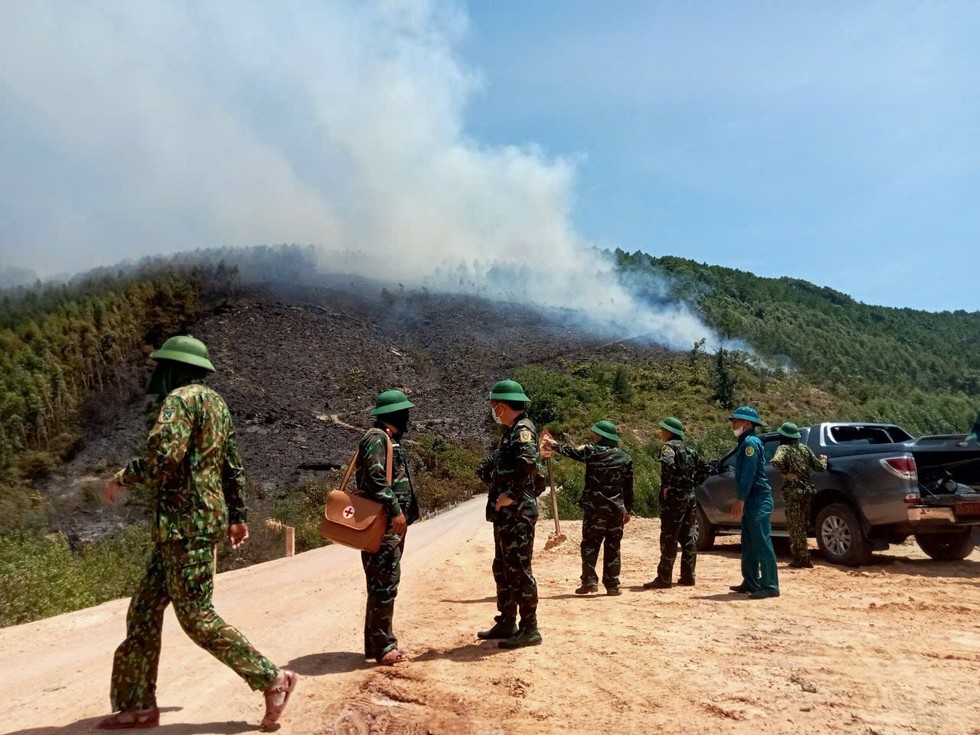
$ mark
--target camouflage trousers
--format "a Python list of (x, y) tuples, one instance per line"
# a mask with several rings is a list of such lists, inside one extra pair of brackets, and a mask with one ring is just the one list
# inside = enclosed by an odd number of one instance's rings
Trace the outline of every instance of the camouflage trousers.
[(619, 578), (621, 563), (620, 547), (624, 532), (623, 514), (615, 511), (611, 512), (603, 510), (586, 509), (583, 520), (581, 549), (582, 567), (582, 585), (597, 585), (598, 581), (596, 566), (600, 549), (603, 551), (603, 566), (602, 583), (607, 590), (620, 587)]
[(807, 530), (809, 522), (811, 501), (812, 495), (805, 490), (801, 491), (784, 490), (784, 499), (787, 529), (789, 534), (793, 566), (807, 566), (811, 564), (807, 540)]
[(520, 612), (520, 628), (525, 629), (537, 629), (536, 611), (538, 600), (536, 581), (531, 568), (536, 518), (527, 518), (514, 511), (505, 508), (498, 512), (493, 524), (495, 552), (492, 568), (496, 589), (498, 615), (497, 622), (514, 624)]
[(656, 577), (662, 582), (672, 582), (672, 575), (679, 542), (682, 550), (680, 569), (680, 579), (694, 581), (696, 564), (697, 522), (696, 515), (696, 500), (693, 493), (683, 494), (671, 489), (665, 498), (661, 498), (661, 512), (660, 559)]
[(388, 530), (385, 534), (377, 552), (372, 553), (362, 552), (361, 557), (366, 579), (367, 597), (364, 631), (364, 648), (365, 658), (371, 658), (380, 661), (386, 653), (398, 647), (398, 643), (393, 631), (394, 606), (400, 580), (400, 562), (404, 548), (405, 538)]
[(172, 603), (181, 627), (193, 641), (232, 669), (254, 690), (264, 691), (274, 684), (279, 674), (276, 666), (254, 649), (242, 633), (226, 623), (215, 611), (212, 604), (214, 565), (214, 541), (206, 538), (163, 541), (156, 544), (146, 572), (131, 600), (127, 615), (127, 637), (115, 651), (110, 694), (112, 711), (133, 711), (157, 706), (155, 693), (161, 645), (161, 632), (165, 608)]

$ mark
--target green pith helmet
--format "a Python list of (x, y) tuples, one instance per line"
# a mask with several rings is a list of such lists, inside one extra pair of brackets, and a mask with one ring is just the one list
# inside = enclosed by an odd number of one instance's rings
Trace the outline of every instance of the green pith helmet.
[(749, 406), (742, 406), (737, 408), (727, 420), (731, 421), (739, 419), (749, 421), (757, 425), (763, 425), (763, 421), (761, 419), (757, 410)]
[(685, 435), (684, 434), (683, 425), (681, 421), (674, 417), (668, 417), (658, 422), (658, 426), (670, 432), (683, 439)]
[(399, 390), (394, 389), (381, 392), (376, 399), (376, 405), (369, 415), (380, 415), (408, 409), (414, 406), (408, 399), (405, 393)]
[(522, 386), (517, 382), (513, 380), (501, 380), (494, 385), (489, 395), (490, 400), (494, 400), (520, 402), (530, 402), (530, 398), (525, 394)]
[(613, 422), (608, 420), (599, 420), (591, 427), (591, 431), (600, 436), (618, 443), (620, 440), (618, 433), (617, 428)]
[(787, 421), (782, 424), (778, 429), (778, 433), (785, 437), (792, 439), (800, 439), (801, 437), (798, 427), (795, 423)]
[(151, 358), (157, 360), (168, 360), (182, 363), (202, 368), (215, 373), (215, 369), (210, 361), (207, 348), (203, 342), (191, 336), (175, 336), (168, 339), (160, 349), (151, 354)]

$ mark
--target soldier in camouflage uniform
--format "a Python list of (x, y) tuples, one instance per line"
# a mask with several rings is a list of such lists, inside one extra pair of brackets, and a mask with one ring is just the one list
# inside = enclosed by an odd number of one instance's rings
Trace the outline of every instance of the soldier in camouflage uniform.
[(608, 595), (621, 595), (619, 576), (621, 565), (620, 549), (625, 524), (630, 520), (633, 504), (633, 458), (619, 446), (620, 440), (615, 423), (603, 419), (592, 426), (593, 443), (577, 447), (551, 440), (551, 448), (556, 452), (571, 459), (585, 463), (585, 486), (578, 504), (584, 509), (581, 547), (582, 567), (581, 586), (575, 590), (576, 594), (590, 594), (598, 591), (598, 577), (595, 569), (600, 549), (603, 549), (603, 569), (602, 582)]
[(273, 728), (298, 680), (296, 673), (278, 668), (251, 646), (245, 636), (218, 616), (212, 605), (215, 544), (226, 531), (233, 547), (238, 547), (248, 538), (245, 501), (245, 477), (228, 407), (218, 393), (202, 383), (207, 374), (214, 371), (204, 344), (189, 336), (172, 337), (151, 357), (157, 361), (146, 392), (165, 397), (142, 454), (134, 459), (107, 484), (102, 496), (111, 503), (121, 486), (142, 485), (154, 488), (152, 538), (154, 546), (147, 570), (131, 600), (127, 617), (127, 637), (115, 652), (111, 682), (111, 707), (115, 713), (98, 724), (103, 730), (154, 727), (160, 720), (155, 696), (164, 610), (171, 603), (183, 629), (193, 641), (234, 670), (254, 690), (265, 692), (266, 710), (262, 728)]
[[(395, 600), (400, 579), (400, 562), (404, 547), (407, 527), (419, 519), (419, 510), (409, 472), (407, 455), (399, 443), (409, 426), (409, 410), (413, 405), (401, 390), (389, 390), (380, 394), (371, 413), (377, 418), (374, 427), (365, 434), (359, 445), (355, 475), (358, 494), (382, 504), (388, 519), (388, 525), (379, 549), (375, 553), (362, 552), (362, 564), (366, 577), (367, 599), (364, 629), (364, 656), (387, 666), (407, 659), (398, 644), (392, 628)], [(387, 481), (387, 445), (393, 443), (391, 485)]]
[(795, 423), (785, 421), (777, 431), (781, 436), (780, 445), (770, 463), (782, 474), (785, 481), (783, 490), (787, 528), (790, 538), (792, 561), (790, 566), (798, 568), (812, 568), (807, 542), (807, 531), (809, 523), (811, 500), (815, 490), (810, 478), (810, 471), (822, 471), (827, 469), (827, 459), (824, 454), (818, 458), (807, 445), (800, 443), (801, 435)]
[(686, 445), (682, 422), (672, 416), (660, 421), (662, 446), (660, 452), (661, 476), (660, 514), (661, 524), (660, 547), (661, 555), (656, 578), (642, 586), (647, 589), (666, 589), (672, 587), (672, 573), (679, 541), (682, 548), (679, 585), (695, 586), (697, 526), (695, 488), (707, 477), (708, 469), (694, 448)]
[[(477, 471), (478, 477), (489, 486), (486, 519), (493, 523), (495, 554), (492, 567), (496, 588), (498, 614), (493, 627), (477, 634), (480, 639), (499, 639), (502, 648), (515, 648), (540, 644), (542, 640), (537, 621), (537, 585), (531, 569), (535, 528), (538, 515), (536, 481), (539, 471), (539, 454), (537, 430), (525, 412), (529, 400), (520, 384), (512, 380), (502, 380), (495, 384), (490, 394), (492, 415), (495, 421), (506, 427), (496, 450), (484, 459)], [(520, 612), (520, 625), (516, 622)]]

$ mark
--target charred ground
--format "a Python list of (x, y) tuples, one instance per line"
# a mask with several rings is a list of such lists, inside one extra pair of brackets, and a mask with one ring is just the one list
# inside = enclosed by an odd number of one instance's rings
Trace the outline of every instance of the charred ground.
[[(190, 325), (188, 331), (206, 342), (217, 371), (209, 380), (231, 406), (248, 475), (265, 494), (281, 494), (307, 480), (325, 479), (329, 472), (346, 463), (370, 417), (368, 413), (378, 392), (391, 387), (403, 388), (417, 406), (413, 413), (414, 434), (427, 431), (478, 452), (489, 446), (493, 433), (486, 397), (490, 384), (529, 364), (562, 365), (592, 357), (627, 362), (667, 353), (663, 348), (590, 336), (565, 313), (546, 314), (532, 308), (465, 296), (400, 292), (399, 288), (361, 281), (319, 287), (269, 283), (245, 287)], [(83, 446), (49, 484), (49, 492), (64, 495), (93, 494), (99, 484), (137, 449), (148, 424), (147, 404), (138, 389), (150, 363), (135, 366), (126, 388), (104, 397), (90, 413)], [(104, 517), (100, 508), (65, 516), (66, 531), (86, 535)]]

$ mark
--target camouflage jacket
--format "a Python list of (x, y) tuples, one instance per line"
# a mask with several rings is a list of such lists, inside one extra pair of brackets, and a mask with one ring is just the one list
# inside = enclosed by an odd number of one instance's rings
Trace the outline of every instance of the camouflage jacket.
[(612, 510), (622, 514), (632, 513), (634, 497), (633, 488), (633, 461), (629, 453), (617, 446), (606, 446), (596, 443), (574, 447), (568, 444), (560, 443), (555, 450), (565, 457), (585, 463), (585, 486), (578, 504), (585, 510), (597, 511)]
[(408, 470), (408, 456), (399, 443), (393, 441), (391, 486), (387, 484), (386, 468), (387, 456), (387, 443), (385, 431), (379, 428), (371, 428), (364, 436), (359, 444), (355, 480), (358, 494), (382, 504), (389, 520), (404, 512), (408, 525), (419, 519), (419, 510), (414, 490)]
[(538, 508), (535, 484), (539, 471), (539, 455), (537, 430), (530, 419), (523, 415), (511, 426), (505, 429), (498, 448), (482, 461), (476, 475), (489, 486), (486, 514), (487, 521), (495, 521), (499, 515), (495, 508), (499, 495), (504, 494), (514, 500), (514, 505), (502, 509), (500, 513), (517, 513), (529, 518), (537, 518)]
[(132, 460), (114, 478), (122, 485), (144, 484), (155, 487), (153, 541), (160, 542), (178, 539), (219, 537), (229, 522), (233, 524), (246, 521), (245, 476), (229, 409), (218, 392), (198, 382), (174, 389), (165, 398), (149, 435), (142, 455)]
[[(788, 492), (792, 493), (805, 494), (813, 493), (814, 488), (810, 480), (810, 471), (824, 471), (827, 467), (827, 462), (817, 457), (807, 445), (797, 442), (781, 444), (770, 462), (786, 479), (783, 489), (784, 494)], [(788, 475), (796, 478), (786, 477)]]
[(661, 465), (661, 485), (662, 493), (679, 496), (693, 496), (696, 487), (702, 483), (707, 476), (708, 470), (707, 466), (700, 458), (697, 451), (680, 439), (671, 439), (663, 444), (660, 451), (659, 458)]

